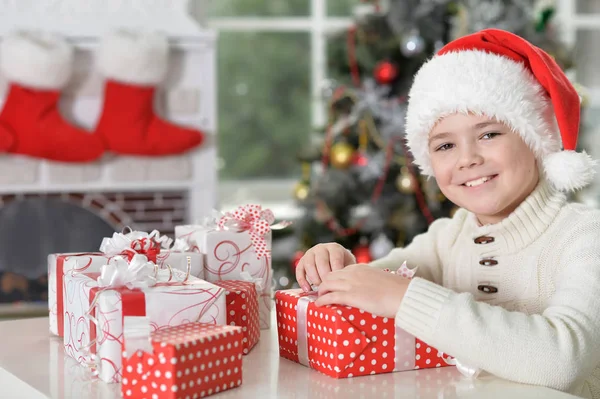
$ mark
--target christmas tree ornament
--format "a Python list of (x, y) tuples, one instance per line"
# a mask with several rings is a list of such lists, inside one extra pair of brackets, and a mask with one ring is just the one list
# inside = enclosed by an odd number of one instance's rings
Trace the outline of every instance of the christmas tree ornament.
[(580, 104), (582, 108), (587, 108), (589, 104), (589, 92), (587, 88), (586, 88), (582, 85), (578, 83), (573, 84), (576, 90), (579, 95), (580, 100)]
[(177, 126), (159, 117), (155, 112), (153, 107), (157, 86), (165, 77), (168, 66), (169, 45), (166, 36), (157, 32), (150, 32), (117, 30), (106, 35), (101, 42), (97, 55), (97, 68), (106, 79), (104, 91), (104, 103), (102, 113), (96, 131), (111, 151), (115, 153), (124, 154), (154, 156), (181, 154), (198, 146), (203, 142), (204, 134), (198, 130)]
[(414, 193), (415, 187), (415, 182), (413, 176), (409, 173), (408, 167), (405, 166), (401, 168), (401, 172), (396, 179), (396, 183), (397, 189), (401, 192), (405, 194), (410, 194)]
[(362, 242), (353, 249), (352, 252), (356, 259), (356, 262), (360, 264), (366, 264), (372, 261), (373, 259), (370, 252), (369, 245), (367, 245), (366, 240), (361, 240)]
[(374, 77), (376, 81), (380, 84), (384, 84), (386, 85), (391, 83), (395, 80), (398, 75), (398, 69), (396, 65), (389, 61), (381, 61), (375, 66), (374, 73)]
[(372, 241), (369, 247), (370, 253), (373, 259), (379, 259), (384, 257), (388, 255), (391, 250), (394, 249), (394, 245), (392, 241), (383, 233), (381, 233)]
[(310, 184), (306, 181), (299, 181), (294, 187), (294, 197), (299, 201), (304, 201), (309, 197), (310, 191)]
[(402, 54), (406, 57), (413, 57), (422, 54), (425, 49), (425, 40), (420, 34), (419, 29), (411, 29), (408, 34), (402, 37), (400, 48)]
[(323, 97), (324, 98), (328, 100), (332, 98), (338, 86), (336, 82), (332, 79), (326, 79), (322, 82), (321, 87), (321, 93)]
[(62, 90), (67, 85), (72, 73), (73, 63), (73, 48), (64, 38), (51, 33), (32, 31), (20, 31), (11, 33), (4, 37), (0, 46), (0, 70), (9, 83), (9, 90), (0, 115), (0, 151), (4, 151), (62, 162), (91, 162), (101, 157), (105, 149), (101, 140), (96, 136), (66, 121), (60, 113), (58, 105)]
[(329, 153), (331, 163), (333, 167), (340, 169), (344, 169), (348, 168), (351, 164), (355, 153), (354, 147), (347, 143), (342, 141), (334, 144), (331, 148), (330, 155)]
[(310, 194), (310, 182), (312, 170), (312, 166), (310, 162), (302, 162), (302, 179), (295, 185), (294, 190), (294, 195), (297, 200), (301, 202), (306, 200)]

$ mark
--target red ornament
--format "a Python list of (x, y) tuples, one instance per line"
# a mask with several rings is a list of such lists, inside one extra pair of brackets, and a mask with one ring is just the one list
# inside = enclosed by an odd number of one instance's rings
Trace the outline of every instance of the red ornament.
[(369, 246), (360, 244), (352, 251), (356, 259), (356, 262), (360, 264), (364, 264), (368, 263), (372, 261), (372, 258), (370, 252)]
[(389, 84), (397, 77), (398, 71), (397, 67), (389, 61), (380, 61), (376, 66), (374, 72), (374, 76), (376, 81), (380, 84)]
[(367, 165), (369, 160), (368, 159), (362, 152), (358, 152), (358, 150), (355, 154), (353, 161), (353, 164), (359, 166), (365, 166)]
[(294, 255), (292, 259), (292, 270), (295, 274), (295, 272), (297, 265), (301, 259), (304, 255), (305, 252), (300, 250), (294, 254)]

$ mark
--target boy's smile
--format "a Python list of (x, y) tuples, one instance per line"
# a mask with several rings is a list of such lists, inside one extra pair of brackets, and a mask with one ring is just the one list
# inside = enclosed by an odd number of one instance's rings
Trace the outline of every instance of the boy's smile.
[(442, 119), (432, 130), (429, 136), (429, 152), (435, 177), (440, 188), (444, 195), (457, 205), (475, 213), (482, 224), (497, 223), (510, 214), (535, 188), (539, 177), (535, 156), (520, 136), (504, 124), (486, 117), (468, 114), (453, 114)]

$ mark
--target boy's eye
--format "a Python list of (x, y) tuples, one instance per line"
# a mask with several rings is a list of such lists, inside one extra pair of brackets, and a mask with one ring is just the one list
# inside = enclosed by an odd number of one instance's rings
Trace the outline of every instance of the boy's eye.
[(502, 133), (494, 132), (489, 132), (482, 135), (481, 138), (484, 139), (488, 140), (501, 134)]
[(450, 143), (446, 143), (439, 146), (434, 150), (437, 151), (446, 151), (452, 148), (453, 148), (454, 145)]

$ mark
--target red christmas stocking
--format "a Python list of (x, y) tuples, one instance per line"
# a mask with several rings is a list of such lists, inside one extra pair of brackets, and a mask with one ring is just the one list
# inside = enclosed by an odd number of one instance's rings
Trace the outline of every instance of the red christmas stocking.
[(103, 140), (108, 149), (116, 153), (153, 156), (183, 153), (201, 144), (204, 137), (203, 133), (197, 130), (176, 126), (162, 119), (155, 114), (153, 104), (156, 87), (163, 79), (167, 71), (168, 57), (168, 44), (166, 36), (156, 33), (143, 33), (120, 30), (106, 36), (101, 43), (97, 56), (98, 69), (106, 78), (103, 112), (96, 128), (96, 132)]
[(71, 75), (73, 58), (73, 50), (65, 40), (49, 33), (16, 32), (5, 37), (0, 46), (1, 55), (0, 69), (10, 83), (8, 95), (0, 115), (0, 148), (7, 142), (5, 138), (8, 133), (13, 135), (8, 152), (65, 162), (84, 162), (97, 160), (104, 153), (104, 146), (101, 140), (93, 134), (72, 125), (63, 119), (58, 108), (60, 89), (66, 85)]

